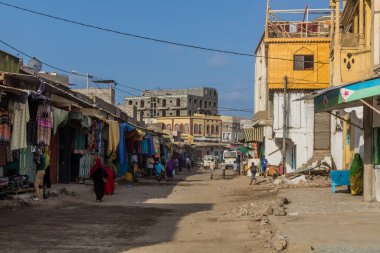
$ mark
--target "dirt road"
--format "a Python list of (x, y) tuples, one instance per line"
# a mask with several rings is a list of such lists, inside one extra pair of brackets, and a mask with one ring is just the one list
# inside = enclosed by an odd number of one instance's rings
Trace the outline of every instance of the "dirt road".
[[(276, 193), (260, 186), (249, 186), (249, 177), (229, 178), (224, 180), (217, 176), (215, 180), (209, 180), (209, 173), (192, 173), (183, 172), (174, 184), (169, 184), (165, 182), (158, 183), (153, 180), (144, 180), (132, 186), (122, 184), (117, 187), (114, 195), (106, 197), (103, 203), (95, 203), (91, 186), (73, 184), (69, 186), (57, 185), (57, 190), (64, 187), (68, 189), (69, 195), (59, 195), (58, 199), (36, 204), (16, 210), (7, 209), (1, 210), (0, 225), (0, 252), (187, 252), (273, 252), (268, 241), (258, 235), (260, 229), (257, 224), (246, 217), (240, 217), (230, 212), (233, 208), (260, 200), (273, 198)], [(71, 196), (69, 192), (75, 192), (75, 197)]]

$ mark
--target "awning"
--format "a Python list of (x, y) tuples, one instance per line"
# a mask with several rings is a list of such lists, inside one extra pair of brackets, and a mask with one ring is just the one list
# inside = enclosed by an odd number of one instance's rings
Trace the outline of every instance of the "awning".
[(345, 85), (324, 90), (317, 95), (314, 99), (314, 107), (316, 112), (323, 112), (341, 109), (352, 107), (361, 106), (363, 102), (361, 100), (373, 97), (380, 95), (380, 78), (376, 78), (363, 81)]
[(255, 127), (253, 128), (243, 129), (243, 142), (247, 143), (254, 142), (263, 142), (264, 136), (264, 128), (262, 127)]

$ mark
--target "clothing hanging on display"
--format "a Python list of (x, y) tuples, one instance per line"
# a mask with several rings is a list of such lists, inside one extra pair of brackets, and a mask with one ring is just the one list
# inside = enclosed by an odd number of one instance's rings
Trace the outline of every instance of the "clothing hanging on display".
[(116, 158), (116, 153), (117, 147), (119, 143), (120, 132), (119, 129), (119, 124), (117, 121), (107, 120), (109, 132), (108, 144), (107, 153), (111, 158), (113, 160), (117, 159)]
[(53, 107), (53, 135), (55, 135), (57, 131), (59, 125), (63, 122), (67, 120), (69, 113), (68, 111), (62, 110), (58, 108)]
[(23, 104), (18, 102), (14, 102), (13, 113), (14, 117), (12, 133), (11, 144), (11, 149), (14, 150), (24, 148), (28, 147), (27, 146), (27, 129), (26, 127), (28, 122), (30, 118), (29, 111), (28, 100), (26, 100), (25, 104)]
[(52, 119), (52, 115), (51, 106), (48, 104), (43, 103), (38, 107), (37, 116), (37, 144), (43, 146), (49, 146), (50, 144), (51, 133), (51, 129), (53, 125)]
[(80, 129), (76, 129), (74, 143), (74, 154), (84, 154), (85, 148), (85, 134)]
[(12, 114), (9, 112), (5, 110), (0, 109), (0, 143), (9, 143), (11, 138), (11, 130), (12, 124), (11, 126), (12, 118)]

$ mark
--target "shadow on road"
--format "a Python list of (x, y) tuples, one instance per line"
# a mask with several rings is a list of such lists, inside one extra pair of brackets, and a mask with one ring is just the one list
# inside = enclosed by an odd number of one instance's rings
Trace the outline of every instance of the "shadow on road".
[[(114, 196), (109, 196), (105, 203), (99, 204), (82, 202), (78, 200), (58, 200), (56, 204), (44, 204), (28, 207), (18, 210), (1, 210), (0, 221), (0, 252), (92, 252), (96, 251), (107, 252), (120, 252), (143, 246), (156, 244), (172, 240), (177, 228), (178, 222), (184, 217), (192, 213), (204, 211), (212, 209), (212, 204), (144, 204), (136, 207), (135, 202), (127, 203), (130, 192), (121, 188)], [(157, 185), (154, 180), (134, 184), (134, 192), (145, 191), (146, 195), (141, 199), (142, 203), (148, 199), (165, 198), (171, 193), (176, 184)], [(154, 229), (158, 222), (163, 218), (167, 221), (162, 228), (160, 235), (153, 240), (135, 241)], [(181, 175), (183, 180), (197, 172)], [(90, 187), (82, 185), (82, 187)]]

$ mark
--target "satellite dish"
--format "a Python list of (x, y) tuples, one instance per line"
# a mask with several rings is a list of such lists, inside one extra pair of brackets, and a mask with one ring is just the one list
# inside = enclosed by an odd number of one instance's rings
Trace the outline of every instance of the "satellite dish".
[(29, 60), (29, 61), (27, 65), (28, 67), (32, 69), (36, 72), (38, 72), (42, 69), (42, 65), (41, 60), (40, 62), (37, 58), (33, 57)]

